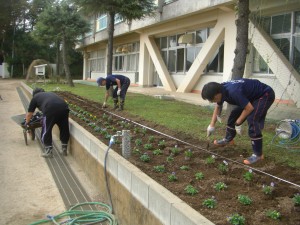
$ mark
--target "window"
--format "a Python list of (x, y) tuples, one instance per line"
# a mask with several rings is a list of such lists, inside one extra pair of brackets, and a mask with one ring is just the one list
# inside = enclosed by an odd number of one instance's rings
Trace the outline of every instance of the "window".
[(96, 21), (96, 31), (100, 31), (107, 28), (107, 15), (102, 15), (104, 14), (100, 15)]
[(98, 51), (94, 51), (90, 53), (89, 62), (89, 67), (90, 65), (89, 71), (105, 72), (105, 50), (100, 50)]
[(115, 47), (114, 55), (113, 60), (113, 69), (116, 71), (123, 71), (138, 72), (139, 56), (139, 42), (134, 42), (136, 43), (132, 43), (119, 46)]
[[(284, 55), (290, 62), (299, 73), (300, 71), (300, 58), (299, 53), (300, 49), (300, 45), (299, 41), (300, 37), (300, 11), (271, 16), (262, 18), (261, 25), (266, 32), (270, 35), (274, 42)], [(256, 50), (254, 50), (253, 59), (253, 73), (266, 73), (268, 74), (273, 72), (268, 68), (267, 64), (261, 57)]]
[[(178, 41), (181, 36), (186, 34), (184, 33), (177, 34), (171, 36), (163, 37), (156, 39), (156, 43), (160, 48), (162, 57), (167, 67), (169, 72), (174, 75), (178, 73), (179, 74), (185, 74), (190, 68), (200, 51), (207, 39), (210, 32), (211, 32), (212, 28), (207, 28), (199, 30), (192, 32), (187, 33), (192, 35), (192, 43), (185, 43), (179, 44)], [(207, 71), (214, 72), (223, 72), (223, 67), (224, 49), (223, 44), (218, 51), (217, 51), (212, 60), (208, 66)]]

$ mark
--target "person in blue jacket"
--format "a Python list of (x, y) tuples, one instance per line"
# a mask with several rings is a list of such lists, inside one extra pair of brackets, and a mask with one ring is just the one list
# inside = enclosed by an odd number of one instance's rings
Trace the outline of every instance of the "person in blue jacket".
[(244, 164), (252, 164), (264, 158), (262, 149), (263, 143), (262, 129), (263, 129), (267, 112), (274, 101), (275, 97), (274, 90), (269, 86), (255, 79), (238, 79), (236, 80), (232, 80), (222, 83), (210, 82), (205, 85), (202, 90), (202, 98), (205, 100), (216, 103), (212, 118), (207, 130), (207, 136), (210, 136), (215, 130), (215, 125), (217, 118), (221, 111), (223, 103), (226, 102), (235, 106), (228, 118), (225, 137), (220, 140), (214, 140), (214, 144), (217, 146), (224, 146), (232, 142), (237, 132), (236, 128), (243, 124), (246, 119), (248, 123), (248, 134), (251, 140), (253, 154), (248, 158), (244, 160)]
[(35, 88), (33, 91), (33, 96), (30, 102), (28, 107), (28, 111), (26, 115), (26, 123), (27, 125), (30, 121), (36, 108), (37, 108), (42, 112), (43, 116), (42, 123), (41, 140), (44, 146), (45, 150), (41, 157), (53, 157), (53, 151), (52, 153), (53, 148), (52, 143), (52, 129), (56, 123), (60, 131), (60, 139), (62, 146), (61, 153), (66, 156), (67, 152), (68, 142), (70, 137), (69, 124), (69, 111), (68, 104), (59, 96), (52, 92), (46, 92), (41, 88)]
[[(121, 75), (108, 75), (106, 78), (100, 77), (97, 80), (98, 87), (99, 86), (106, 86), (106, 90), (104, 102), (102, 106), (104, 108), (108, 107), (107, 106), (107, 102), (109, 95), (109, 91), (111, 87), (112, 89), (114, 85), (116, 85), (115, 90), (114, 88), (113, 93), (114, 109), (119, 109), (117, 110), (122, 111), (124, 108), (126, 94), (129, 87), (131, 81), (128, 77)], [(118, 97), (120, 97), (120, 104), (118, 98)]]

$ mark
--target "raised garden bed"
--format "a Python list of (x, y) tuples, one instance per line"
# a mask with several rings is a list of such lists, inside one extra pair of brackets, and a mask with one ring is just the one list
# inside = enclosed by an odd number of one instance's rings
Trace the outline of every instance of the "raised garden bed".
[[(300, 224), (300, 206), (294, 205), (299, 197), (300, 189), (292, 183), (299, 184), (300, 180), (299, 172), (286, 166), (276, 165), (272, 161), (267, 159), (257, 164), (255, 168), (284, 180), (279, 180), (244, 166), (231, 160), (239, 162), (250, 153), (237, 149), (238, 147), (228, 147), (220, 149), (208, 149), (206, 140), (202, 142), (185, 135), (131, 115), (127, 111), (120, 112), (112, 111), (113, 115), (117, 113), (120, 117), (115, 116), (102, 110), (99, 104), (80, 97), (67, 92), (58, 92), (69, 104), (71, 110), (70, 117), (103, 142), (108, 144), (111, 136), (122, 130), (131, 130), (131, 141), (132, 155), (128, 160), (148, 175), (184, 201), (207, 218), (216, 224), (229, 224), (234, 215), (239, 214), (236, 218), (238, 222), (231, 224), (284, 224), (291, 225)], [(112, 148), (121, 155), (120, 140)]]

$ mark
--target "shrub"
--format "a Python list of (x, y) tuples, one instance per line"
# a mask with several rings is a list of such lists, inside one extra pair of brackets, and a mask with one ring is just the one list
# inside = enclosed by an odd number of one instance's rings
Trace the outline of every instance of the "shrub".
[(204, 178), (204, 174), (201, 172), (197, 172), (195, 175), (196, 180), (202, 180)]
[(271, 195), (274, 190), (274, 184), (272, 181), (269, 187), (268, 185), (263, 185), (263, 190), (264, 194), (269, 195)]
[(298, 193), (296, 194), (295, 194), (293, 198), (292, 197), (295, 206), (300, 206), (300, 194)]
[(215, 156), (213, 155), (211, 156), (209, 156), (209, 157), (205, 159), (205, 163), (207, 164), (211, 164), (215, 163)]
[(251, 181), (253, 178), (253, 173), (251, 169), (248, 169), (250, 170), (246, 172), (243, 176), (246, 181)]
[(279, 212), (275, 210), (269, 210), (266, 212), (266, 216), (275, 220), (277, 220), (281, 218), (281, 216), (280, 212)]
[(145, 154), (141, 155), (140, 159), (144, 162), (149, 162), (150, 160), (150, 158), (148, 154), (147, 153), (143, 153)]
[(245, 223), (245, 218), (237, 213), (236, 213), (232, 215), (228, 217), (227, 216), (227, 220), (230, 224), (235, 225), (244, 225)]
[(160, 173), (165, 172), (165, 166), (163, 165), (157, 165), (159, 166), (154, 166), (154, 171), (157, 172), (162, 172)]
[(192, 195), (192, 196), (197, 194), (198, 192), (198, 190), (194, 187), (191, 185), (187, 185), (185, 189), (183, 190), (185, 190), (187, 194)]
[(219, 182), (214, 185), (215, 190), (220, 191), (224, 190), (228, 187), (227, 186), (226, 184), (222, 182)]
[(217, 203), (216, 199), (215, 199), (213, 195), (212, 198), (206, 199), (203, 201), (202, 205), (206, 206), (207, 208), (211, 208), (211, 209), (216, 207)]
[(249, 205), (253, 202), (252, 201), (247, 195), (240, 195), (242, 194), (238, 195), (238, 200), (241, 204), (245, 205)]
[(168, 176), (168, 180), (171, 181), (177, 181), (176, 173), (174, 172), (173, 172)]

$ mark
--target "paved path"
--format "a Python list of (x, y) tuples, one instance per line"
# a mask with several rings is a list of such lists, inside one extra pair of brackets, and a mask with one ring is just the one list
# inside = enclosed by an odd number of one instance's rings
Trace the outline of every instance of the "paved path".
[(0, 222), (1, 225), (22, 225), (34, 222), (43, 218), (48, 214), (54, 215), (65, 211), (64, 204), (44, 158), (40, 157), (40, 148), (38, 142), (29, 140), (29, 146), (25, 145), (22, 128), (11, 119), (12, 116), (26, 113), (20, 99), (16, 87), (20, 86), (20, 81), (12, 80), (0, 79), (0, 119), (1, 123), (0, 128), (0, 193), (0, 213), (1, 211)]

